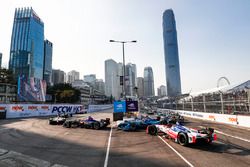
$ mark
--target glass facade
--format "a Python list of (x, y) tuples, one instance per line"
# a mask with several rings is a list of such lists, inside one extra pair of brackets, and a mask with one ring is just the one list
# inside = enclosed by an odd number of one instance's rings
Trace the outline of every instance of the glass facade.
[(19, 75), (24, 75), (28, 77), (33, 77), (43, 79), (43, 74), (44, 52), (44, 24), (32, 8), (17, 8), (15, 11), (12, 33), (10, 50), (9, 69), (13, 71), (13, 72), (16, 77)]
[(145, 67), (144, 70), (144, 96), (146, 97), (150, 97), (155, 96), (154, 85), (154, 80), (153, 71), (151, 67)]
[(173, 10), (169, 9), (164, 12), (163, 17), (163, 37), (164, 43), (165, 61), (166, 81), (167, 91), (167, 95), (171, 97), (173, 97), (181, 94), (181, 83), (180, 76), (179, 57), (178, 52), (177, 35), (175, 19), (174, 15)]
[(46, 40), (44, 42), (44, 62), (43, 75), (43, 79), (46, 81), (47, 85), (51, 85), (52, 83), (52, 57), (53, 45), (50, 41)]

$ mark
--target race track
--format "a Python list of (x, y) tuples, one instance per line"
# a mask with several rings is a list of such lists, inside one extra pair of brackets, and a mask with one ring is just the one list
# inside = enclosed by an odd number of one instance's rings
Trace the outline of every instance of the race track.
[[(160, 137), (147, 135), (145, 131), (135, 132), (125, 132), (117, 130), (114, 125), (110, 134), (111, 127), (101, 130), (83, 129), (79, 128), (75, 129), (67, 129), (60, 126), (54, 126), (48, 125), (48, 118), (29, 118), (23, 119), (0, 120), (0, 166), (14, 166), (19, 163), (25, 166), (49, 166), (96, 167), (104, 166), (113, 167), (140, 167), (187, 166), (223, 166), (227, 167), (232, 166), (250, 166), (250, 130), (232, 126), (192, 119), (187, 119), (186, 125), (192, 127), (209, 126), (214, 128), (217, 132), (218, 140), (209, 145), (190, 145), (186, 147), (181, 146), (168, 139)], [(112, 119), (112, 115), (111, 110), (107, 112), (92, 114), (94, 118), (100, 119), (108, 117)]]

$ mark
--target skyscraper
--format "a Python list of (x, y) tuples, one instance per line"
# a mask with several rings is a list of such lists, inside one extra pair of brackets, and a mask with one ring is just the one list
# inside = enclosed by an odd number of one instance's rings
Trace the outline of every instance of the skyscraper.
[(44, 52), (44, 23), (35, 12), (32, 8), (17, 8), (15, 11), (12, 33), (10, 50), (9, 69), (13, 71), (14, 75), (17, 76), (22, 74), (28, 77), (33, 77), (43, 79), (43, 74)]
[(120, 88), (119, 83), (118, 66), (116, 62), (112, 59), (109, 59), (105, 61), (105, 95), (107, 96), (111, 96), (111, 95), (116, 98), (114, 99), (119, 99), (121, 95), (118, 93), (121, 91), (117, 90)]
[(144, 70), (144, 96), (146, 97), (150, 97), (155, 95), (154, 86), (154, 80), (153, 71), (151, 67), (145, 67)]
[(138, 91), (137, 89), (138, 95), (139, 99), (140, 98), (144, 96), (144, 78), (142, 77), (137, 77), (137, 83)]
[(126, 66), (126, 68), (125, 73), (126, 71), (125, 78), (125, 87), (126, 95), (131, 96), (135, 96), (135, 92), (136, 93), (134, 88), (137, 86), (137, 82), (136, 77), (137, 79), (137, 74), (136, 65), (131, 63), (128, 63)]
[(165, 62), (166, 81), (167, 91), (167, 95), (173, 97), (171, 96), (176, 96), (181, 94), (181, 83), (180, 76), (179, 57), (178, 52), (177, 35), (175, 19), (174, 14), (172, 9), (167, 9), (163, 14), (163, 38), (164, 42)]
[(52, 81), (52, 57), (53, 45), (50, 41), (46, 40), (44, 42), (44, 62), (43, 75), (43, 79), (46, 81), (47, 85), (51, 85)]
[(58, 69), (53, 69), (52, 72), (52, 81), (54, 85), (57, 84), (61, 83), (65, 83), (65, 72)]

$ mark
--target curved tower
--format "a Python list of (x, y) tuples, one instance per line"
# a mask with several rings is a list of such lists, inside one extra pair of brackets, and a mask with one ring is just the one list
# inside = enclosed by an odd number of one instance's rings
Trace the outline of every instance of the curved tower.
[(163, 14), (163, 37), (164, 43), (165, 63), (166, 79), (167, 95), (171, 97), (176, 96), (181, 94), (181, 85), (180, 74), (179, 59), (178, 50), (177, 35), (175, 19), (174, 14), (172, 9), (167, 9)]

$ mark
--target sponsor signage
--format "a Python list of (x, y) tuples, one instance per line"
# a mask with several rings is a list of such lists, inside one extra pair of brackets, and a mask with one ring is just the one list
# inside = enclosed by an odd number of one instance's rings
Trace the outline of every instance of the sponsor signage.
[(54, 112), (61, 113), (77, 113), (81, 111), (82, 107), (80, 106), (74, 106), (70, 105), (72, 106), (63, 105), (61, 106), (53, 106), (52, 111), (53, 114)]
[(115, 101), (114, 104), (114, 110), (115, 114), (117, 112), (126, 112), (126, 105), (125, 101)]
[(138, 111), (138, 101), (126, 101), (126, 110), (127, 112), (131, 112)]

